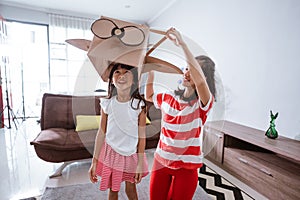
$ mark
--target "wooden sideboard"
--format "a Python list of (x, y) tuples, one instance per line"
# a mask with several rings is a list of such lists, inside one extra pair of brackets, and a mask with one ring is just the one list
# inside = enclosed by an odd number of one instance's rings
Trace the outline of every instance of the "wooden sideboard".
[(205, 124), (203, 131), (203, 150), (205, 158), (234, 177), (269, 199), (299, 199), (300, 195), (300, 141), (295, 140), (280, 136), (276, 139), (270, 139), (266, 137), (264, 131), (242, 125), (228, 121), (212, 121)]

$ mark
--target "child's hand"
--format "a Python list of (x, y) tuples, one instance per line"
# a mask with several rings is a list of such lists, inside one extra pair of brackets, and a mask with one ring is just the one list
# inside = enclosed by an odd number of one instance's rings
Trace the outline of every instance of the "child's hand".
[(142, 165), (140, 164), (139, 163), (136, 170), (135, 179), (135, 183), (140, 183), (142, 178)]
[(96, 165), (92, 164), (89, 170), (89, 176), (90, 180), (92, 183), (96, 183), (98, 180), (96, 173), (95, 174), (96, 169)]
[(168, 30), (166, 35), (168, 39), (169, 39), (174, 42), (175, 45), (178, 46), (182, 45), (183, 43), (183, 41), (181, 35), (176, 29), (172, 27), (173, 28), (171, 28)]
[(136, 173), (135, 178), (135, 183), (140, 183), (142, 178), (142, 173)]

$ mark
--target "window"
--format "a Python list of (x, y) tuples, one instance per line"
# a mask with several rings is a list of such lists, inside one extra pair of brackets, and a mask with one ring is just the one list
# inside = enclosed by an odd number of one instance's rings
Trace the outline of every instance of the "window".
[[(12, 21), (6, 21), (7, 29), (7, 43), (5, 47), (6, 50), (3, 56), (7, 56), (7, 61), (1, 67), (1, 77), (3, 81), (2, 87), (4, 104), (6, 109), (11, 109), (10, 118), (20, 118), (24, 119), (28, 117), (38, 117), (40, 114), (40, 107), (41, 97), (44, 92), (48, 91), (49, 87), (48, 62), (48, 48), (47, 25), (23, 23)], [(5, 117), (8, 118), (7, 110), (4, 110)]]
[(65, 42), (66, 39), (83, 39), (92, 40), (93, 35), (90, 29), (90, 26), (94, 20), (90, 19), (81, 18), (51, 14), (49, 15), (50, 19), (49, 33), (50, 41), (50, 72), (51, 82), (50, 87), (52, 93), (54, 93), (84, 95), (93, 95), (95, 90), (101, 88), (107, 90), (106, 85), (101, 79), (92, 65), (87, 56), (87, 52), (77, 48)]

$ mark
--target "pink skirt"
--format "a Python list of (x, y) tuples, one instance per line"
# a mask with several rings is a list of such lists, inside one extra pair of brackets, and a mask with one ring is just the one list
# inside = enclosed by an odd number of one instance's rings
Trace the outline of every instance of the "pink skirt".
[[(100, 190), (106, 190), (110, 188), (113, 191), (119, 191), (122, 182), (127, 181), (133, 183), (135, 182), (135, 176), (138, 159), (138, 155), (137, 153), (130, 156), (125, 156), (121, 155), (115, 151), (104, 141), (99, 157), (96, 169), (96, 174), (101, 177)], [(148, 169), (148, 165), (146, 155), (144, 155), (143, 173), (143, 177), (147, 176), (149, 172)]]

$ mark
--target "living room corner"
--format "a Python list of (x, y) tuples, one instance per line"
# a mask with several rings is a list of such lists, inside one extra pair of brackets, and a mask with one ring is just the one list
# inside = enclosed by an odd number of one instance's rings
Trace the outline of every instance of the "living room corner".
[[(203, 161), (203, 167), (199, 169), (197, 187), (193, 200), (203, 199), (230, 200), (298, 199), (300, 195), (300, 109), (298, 102), (300, 98), (299, 66), (298, 55), (300, 51), (300, 0), (279, 1), (262, 0), (242, 1), (238, 0), (220, 1), (177, 0), (165, 1), (158, 0), (124, 1), (125, 0), (72, 2), (62, 0), (59, 4), (49, 0), (42, 1), (24, 0), (1, 0), (0, 5), (0, 158), (0, 199), (7, 200), (107, 199), (108, 192), (99, 192), (99, 183), (92, 184), (89, 179), (88, 171), (90, 167), (96, 133), (99, 127), (101, 98), (107, 97), (108, 91), (107, 73), (112, 61), (104, 57), (113, 53), (100, 48), (100, 44), (110, 46), (103, 41), (111, 38), (129, 48), (136, 45), (127, 42), (138, 39), (142, 41), (138, 45), (146, 45), (138, 49), (138, 55), (146, 53), (142, 65), (139, 69), (140, 86), (139, 91), (144, 96), (148, 70), (154, 69), (157, 83), (153, 88), (157, 91), (174, 90), (182, 88), (182, 71), (188, 66), (182, 50), (166, 39), (165, 34), (172, 26), (179, 31), (195, 56), (202, 55), (209, 56), (215, 63), (216, 99), (202, 130), (200, 139)], [(146, 132), (146, 154), (150, 172), (152, 166), (154, 154), (161, 132), (161, 112), (150, 102), (146, 102), (148, 106)], [(118, 27), (117, 23), (105, 21), (104, 27), (110, 27), (107, 38), (103, 30), (95, 34), (91, 25), (104, 17), (120, 18), (121, 23), (133, 23), (137, 26), (122, 25)], [(137, 186), (140, 199), (149, 200), (149, 174)], [(141, 37), (128, 37), (123, 31), (128, 27), (134, 29)], [(127, 199), (123, 185), (118, 199)], [(265, 133), (271, 129), (277, 134), (273, 139)], [(142, 30), (139, 26), (149, 28), (149, 37)]]

